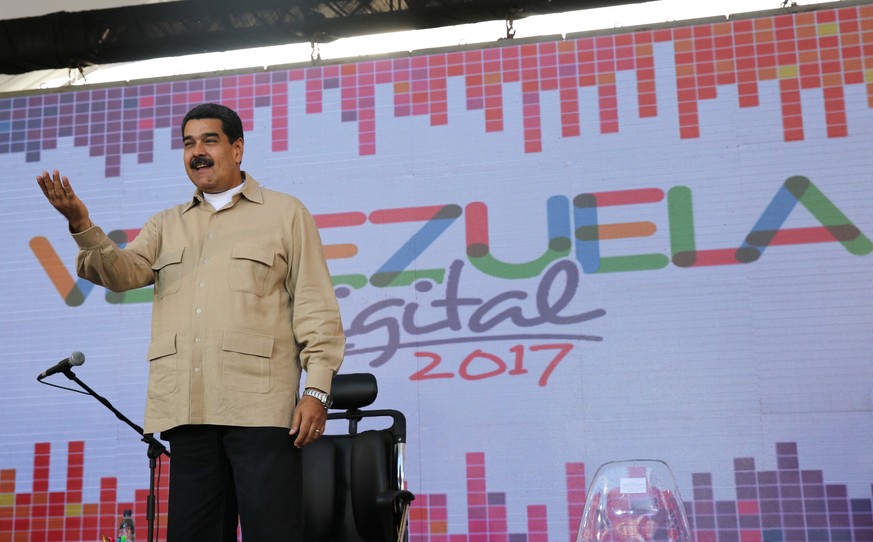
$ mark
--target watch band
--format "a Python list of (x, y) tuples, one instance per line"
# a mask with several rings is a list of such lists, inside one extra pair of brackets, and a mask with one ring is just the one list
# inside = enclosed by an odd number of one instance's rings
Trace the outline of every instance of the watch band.
[(326, 410), (332, 406), (333, 402), (331, 395), (325, 392), (318, 390), (314, 388), (306, 388), (303, 393), (304, 396), (310, 396), (320, 401)]

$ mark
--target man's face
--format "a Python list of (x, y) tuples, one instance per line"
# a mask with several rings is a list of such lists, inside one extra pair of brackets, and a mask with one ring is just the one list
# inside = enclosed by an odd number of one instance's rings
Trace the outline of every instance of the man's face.
[(197, 119), (188, 121), (184, 128), (183, 134), (185, 167), (190, 180), (205, 193), (221, 193), (243, 183), (240, 168), (243, 153), (243, 140), (239, 139), (231, 143), (224, 133), (220, 119)]

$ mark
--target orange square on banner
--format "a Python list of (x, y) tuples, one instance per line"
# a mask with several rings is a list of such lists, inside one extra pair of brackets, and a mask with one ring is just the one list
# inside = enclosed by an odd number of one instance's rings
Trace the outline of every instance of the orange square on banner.
[(637, 56), (649, 56), (653, 55), (653, 46), (650, 44), (640, 44), (635, 46), (635, 51)]
[(601, 73), (603, 74), (598, 74), (597, 79), (597, 83), (600, 85), (608, 85), (615, 84), (616, 79), (615, 78), (615, 73)]
[(410, 89), (410, 82), (397, 82), (394, 86), (394, 92), (400, 94), (408, 93)]
[(860, 44), (860, 38), (859, 34), (855, 33), (844, 33), (840, 36), (840, 40), (842, 47)]
[(795, 26), (797, 27), (815, 25), (815, 15), (812, 13), (799, 13), (795, 15)]
[(823, 86), (829, 88), (842, 86), (843, 82), (843, 78), (842, 75), (837, 73), (838, 74), (828, 74), (823, 76), (822, 79)]
[(498, 85), (502, 82), (501, 73), (497, 72), (498, 73), (489, 73), (484, 76), (484, 85)]
[(573, 42), (563, 41), (558, 43), (558, 52), (575, 52), (575, 45)]
[(686, 65), (680, 65), (676, 66), (676, 72), (677, 78), (693, 76), (695, 75), (695, 66), (690, 64)]
[(430, 525), (430, 534), (448, 534), (448, 528), (447, 521), (433, 521)]
[(764, 31), (759, 31), (755, 33), (755, 40), (757, 44), (766, 43), (772, 42), (774, 38), (773, 32), (769, 30), (762, 30)]
[(693, 41), (689, 39), (685, 40), (676, 40), (674, 43), (674, 51), (679, 52), (689, 52), (693, 51)]
[(673, 29), (673, 37), (674, 41), (682, 41), (690, 39), (692, 36), (693, 29), (689, 27), (678, 27)]
[(771, 18), (761, 18), (754, 20), (754, 29), (759, 30), (772, 29), (774, 26), (774, 20)]
[(764, 68), (759, 70), (759, 78), (763, 80), (769, 80), (776, 79), (777, 72), (775, 68)]
[(799, 62), (802, 64), (813, 64), (817, 63), (819, 59), (817, 51), (803, 51), (798, 54)]
[(503, 114), (502, 108), (498, 109), (486, 109), (485, 113), (485, 117), (486, 121), (502, 120)]
[(714, 35), (718, 36), (723, 35), (731, 35), (733, 27), (732, 23), (718, 23), (713, 25), (713, 31)]

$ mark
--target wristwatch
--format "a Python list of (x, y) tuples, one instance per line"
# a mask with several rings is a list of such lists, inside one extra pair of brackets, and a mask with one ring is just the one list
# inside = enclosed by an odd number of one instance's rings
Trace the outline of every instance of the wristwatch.
[(330, 408), (333, 403), (333, 399), (330, 394), (327, 393), (314, 388), (306, 388), (303, 393), (304, 396), (310, 396), (320, 401), (326, 410)]

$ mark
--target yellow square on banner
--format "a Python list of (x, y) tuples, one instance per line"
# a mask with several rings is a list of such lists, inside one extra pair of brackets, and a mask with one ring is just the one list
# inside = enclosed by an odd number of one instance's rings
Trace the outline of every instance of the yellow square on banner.
[(778, 68), (778, 77), (781, 79), (787, 79), (796, 78), (798, 75), (798, 68), (795, 64), (790, 66), (783, 66)]
[(822, 23), (817, 26), (817, 30), (818, 36), (834, 36), (838, 34), (838, 25), (835, 23)]
[(82, 515), (83, 509), (83, 505), (80, 503), (70, 503), (66, 505), (65, 517), (78, 517)]

